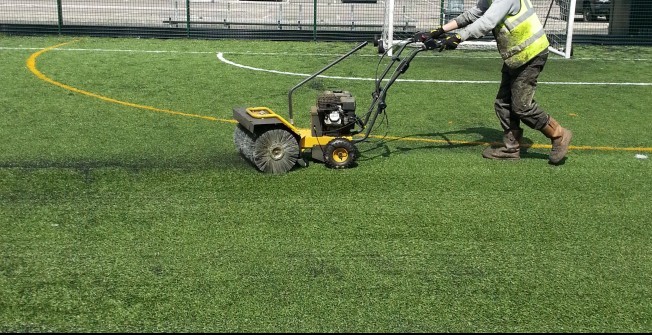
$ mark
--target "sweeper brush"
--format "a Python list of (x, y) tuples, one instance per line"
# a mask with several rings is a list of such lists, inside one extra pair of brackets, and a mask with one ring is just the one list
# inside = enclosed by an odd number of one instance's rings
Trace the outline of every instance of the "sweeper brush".
[(278, 128), (274, 129), (270, 129), (259, 134), (259, 136), (246, 130), (242, 125), (237, 125), (234, 136), (234, 141), (240, 154), (255, 165), (261, 171), (275, 173), (283, 173), (289, 171), (298, 161), (301, 151), (295, 135), (284, 129)]
[[(417, 42), (410, 38), (398, 44), (389, 64), (375, 82), (375, 89), (372, 94), (373, 100), (366, 114), (362, 117), (356, 116), (356, 101), (349, 91), (333, 90), (321, 92), (318, 96), (316, 105), (310, 108), (310, 129), (301, 129), (294, 126), (292, 107), (292, 95), (295, 90), (368, 44), (363, 42), (347, 53), (293, 87), (289, 92), (289, 121), (267, 107), (237, 107), (233, 109), (233, 116), (237, 123), (234, 135), (234, 143), (240, 155), (256, 167), (261, 172), (277, 174), (286, 173), (296, 166), (307, 166), (309, 158), (323, 163), (330, 168), (348, 168), (354, 165), (359, 155), (356, 144), (368, 138), (378, 116), (384, 113), (387, 106), (385, 100), (387, 91), (401, 74), (406, 71), (410, 63), (417, 53), (426, 50), (422, 45), (417, 47), (406, 57), (401, 60), (400, 55), (407, 46)], [(384, 52), (383, 57), (388, 53)]]

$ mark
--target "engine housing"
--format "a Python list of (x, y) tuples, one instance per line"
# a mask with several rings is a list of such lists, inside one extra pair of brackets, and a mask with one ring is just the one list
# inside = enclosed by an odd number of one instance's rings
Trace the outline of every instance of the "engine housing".
[(349, 91), (333, 90), (331, 91), (325, 91), (320, 94), (317, 99), (317, 105), (312, 107), (311, 114), (312, 132), (313, 136), (330, 136), (334, 137), (343, 136), (350, 136), (358, 118), (355, 113), (356, 107), (355, 99)]

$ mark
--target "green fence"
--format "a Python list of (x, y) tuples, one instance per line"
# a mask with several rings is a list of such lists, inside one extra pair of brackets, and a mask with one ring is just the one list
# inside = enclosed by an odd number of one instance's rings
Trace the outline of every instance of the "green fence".
[[(4, 0), (0, 7), (0, 32), (7, 34), (68, 34), (72, 35), (207, 38), (246, 38), (288, 40), (353, 40), (368, 39), (382, 33), (389, 1), (373, 0), (170, 0)], [(576, 43), (652, 44), (652, 0), (578, 0), (574, 28), (574, 39)], [(393, 10), (394, 31), (398, 34), (402, 33), (409, 34), (418, 30), (429, 29), (454, 16), (462, 9), (472, 7), (476, 0), (395, 0)], [(564, 22), (563, 8), (566, 0), (532, 0), (539, 14), (548, 24)], [(607, 8), (607, 12), (591, 11), (597, 7)]]

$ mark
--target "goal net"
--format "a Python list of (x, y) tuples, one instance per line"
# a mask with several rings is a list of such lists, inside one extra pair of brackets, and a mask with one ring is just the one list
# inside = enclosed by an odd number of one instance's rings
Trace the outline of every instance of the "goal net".
[[(378, 47), (379, 53), (386, 51), (391, 55), (392, 47), (411, 37), (416, 31), (428, 31), (442, 25), (476, 4), (478, 0), (448, 0), (434, 1), (412, 0), (385, 0), (382, 33), (375, 42)], [(574, 16), (568, 13), (575, 13), (576, 0), (530, 0), (537, 14), (543, 25), (550, 43), (550, 51), (563, 57), (570, 58), (572, 53), (572, 43)], [(466, 41), (460, 44), (459, 49), (482, 49), (495, 48), (495, 39), (489, 34), (483, 38), (471, 41)], [(406, 23), (416, 28), (412, 33), (403, 29), (398, 31), (394, 30), (395, 22)]]
[[(576, 0), (547, 0), (549, 3), (546, 13), (542, 13), (537, 7), (537, 12), (543, 24), (550, 43), (550, 51), (566, 58), (570, 58), (572, 54), (572, 42), (574, 27), (574, 20), (576, 8)], [(574, 14), (569, 15), (570, 12)]]

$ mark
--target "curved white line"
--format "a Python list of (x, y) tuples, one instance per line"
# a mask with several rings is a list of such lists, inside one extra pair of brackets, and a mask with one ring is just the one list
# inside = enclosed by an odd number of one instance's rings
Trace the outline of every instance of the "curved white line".
[[(288, 72), (279, 71), (275, 70), (263, 69), (249, 66), (236, 63), (228, 60), (224, 57), (222, 52), (217, 53), (217, 58), (224, 63), (238, 67), (255, 71), (259, 71), (278, 74), (298, 76), (307, 77), (311, 76), (311, 74), (307, 74)], [(349, 77), (331, 76), (319, 75), (318, 77), (323, 78), (337, 79), (356, 80), (364, 80), (366, 81), (375, 79), (370, 78)]]
[[(225, 58), (222, 52), (217, 52), (217, 58), (222, 62), (237, 67), (254, 71), (258, 71), (286, 75), (291, 75), (296, 76), (309, 77), (311, 74), (306, 74), (273, 70), (258, 68), (236, 63)], [(637, 83), (591, 82), (539, 82), (539, 84), (560, 85), (604, 85), (627, 86), (652, 86), (652, 83)], [(457, 83), (470, 84), (496, 84), (501, 83), (498, 81), (480, 81), (458, 80), (432, 80), (424, 79), (426, 80), (412, 79), (398, 79), (395, 81), (419, 83), (452, 83), (459, 84)], [(340, 79), (353, 80), (374, 81), (374, 78), (347, 77), (318, 75), (321, 78)]]
[[(143, 53), (167, 53), (190, 54), (212, 54), (214, 51), (186, 51), (164, 50), (140, 50), (118, 49), (84, 48), (60, 48), (52, 51), (85, 51), (108, 52)], [(306, 53), (296, 54), (284, 52), (285, 53), (263, 52), (244, 52), (230, 51), (229, 54), (261, 55), (282, 56), (330, 56), (334, 57), (341, 56), (341, 54), (311, 53)], [(572, 61), (612, 61), (621, 62), (625, 61), (648, 62), (652, 59), (644, 58), (597, 58), (573, 57)], [(500, 59), (500, 56), (482, 56), (456, 55), (450, 54), (445, 56), (446, 58), (459, 59)], [(4, 47), (0, 46), (0, 50), (40, 50), (44, 47)], [(568, 61), (568, 59), (557, 57), (547, 59), (550, 61)], [(357, 56), (362, 57), (379, 57), (376, 55), (365, 54)], [(442, 56), (424, 55), (419, 58), (443, 57)]]

